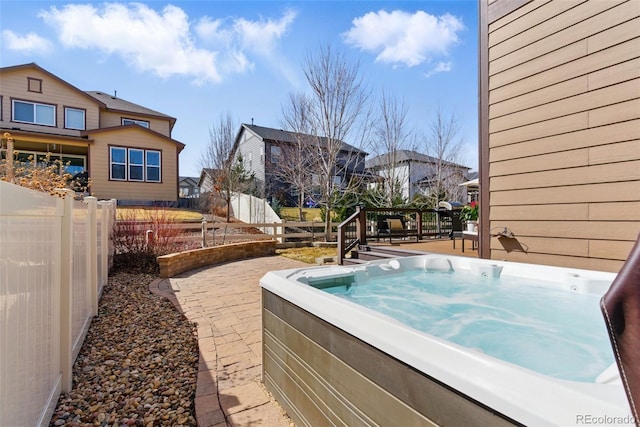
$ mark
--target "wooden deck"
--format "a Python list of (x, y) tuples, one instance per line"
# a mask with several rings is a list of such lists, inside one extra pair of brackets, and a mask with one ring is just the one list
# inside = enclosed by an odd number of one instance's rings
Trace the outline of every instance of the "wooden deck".
[(453, 241), (448, 238), (442, 238), (440, 239), (427, 239), (417, 242), (407, 239), (406, 241), (394, 240), (392, 244), (388, 242), (376, 242), (374, 238), (367, 243), (374, 251), (376, 246), (391, 247), (398, 249), (434, 253), (471, 257), (478, 257), (477, 243), (476, 249), (472, 249), (472, 242), (465, 239), (465, 253), (462, 252), (462, 239), (456, 238), (454, 250), (453, 245)]

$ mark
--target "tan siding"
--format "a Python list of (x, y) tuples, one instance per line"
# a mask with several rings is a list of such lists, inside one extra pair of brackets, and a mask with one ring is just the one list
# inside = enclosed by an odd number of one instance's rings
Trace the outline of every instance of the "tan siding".
[[(626, 102), (593, 110), (589, 112), (589, 126), (594, 127), (601, 126), (612, 123), (637, 119), (640, 118), (640, 99), (635, 99)], [(633, 136), (637, 136), (637, 132), (636, 134)]]
[[(536, 237), (593, 240), (609, 240), (633, 242), (636, 238), (640, 229), (637, 223), (633, 222), (617, 221), (527, 221), (503, 220), (495, 223), (495, 228), (505, 227), (509, 228), (522, 243), (526, 242), (526, 239)], [(553, 253), (562, 249), (549, 246), (547, 253)], [(627, 254), (620, 254), (620, 259), (624, 259)]]
[(499, 246), (496, 246), (492, 243), (491, 251), (493, 259), (496, 259), (517, 262), (538, 264), (582, 269), (614, 272), (618, 272), (624, 261), (606, 259), (602, 259), (587, 257), (578, 257), (566, 256), (558, 254), (543, 254), (516, 252), (507, 252)]
[[(127, 130), (98, 133), (94, 135), (95, 142), (91, 152), (90, 165), (90, 173), (92, 181), (92, 191), (98, 198), (107, 197), (125, 200), (149, 200), (172, 201), (177, 199), (177, 178), (176, 174), (178, 157), (175, 144), (169, 141), (155, 137), (142, 130), (128, 129)], [(161, 165), (162, 183), (145, 183), (114, 181), (109, 181), (109, 145), (121, 146), (131, 148), (153, 149), (162, 151)]]
[[(633, 246), (633, 242), (626, 241), (592, 240), (589, 243), (589, 256), (595, 258), (603, 258), (614, 259), (619, 258), (621, 254), (629, 254)], [(623, 257), (621, 260), (627, 259)]]
[(547, 153), (560, 152), (569, 150), (615, 143), (637, 137), (640, 132), (640, 120), (635, 120), (588, 129), (582, 130), (572, 133), (554, 136), (535, 140), (531, 140), (492, 148), (490, 155), (490, 162), (495, 163), (505, 160), (535, 156)]
[(587, 76), (583, 76), (556, 84), (541, 89), (508, 99), (502, 102), (497, 102), (490, 105), (490, 117), (498, 117), (524, 110), (536, 106), (544, 104), (584, 92), (588, 90), (589, 80)]
[(550, 187), (559, 187), (565, 185), (574, 185), (595, 184), (611, 182), (632, 181), (640, 182), (640, 160), (632, 161), (553, 170), (495, 177), (491, 177), (491, 187), (492, 191)]
[(501, 69), (495, 69), (491, 63), (489, 69), (490, 71), (489, 86), (490, 90), (539, 73), (588, 55), (588, 43), (586, 39), (563, 47), (553, 52), (523, 63), (523, 58), (524, 54), (518, 51), (508, 56), (513, 62), (519, 64), (509, 68)]
[[(510, 60), (504, 56), (512, 52), (522, 52), (518, 57), (523, 62), (549, 52), (560, 46), (564, 46), (587, 37), (594, 33), (602, 31), (612, 26), (611, 22), (618, 22), (620, 18), (631, 18), (638, 8), (637, 2), (633, 1), (618, 5), (613, 1), (588, 1), (573, 7), (577, 2), (564, 1), (552, 2), (548, 7), (537, 9), (541, 11), (548, 11), (546, 18), (552, 17), (543, 21), (524, 18), (518, 22), (518, 26), (528, 28), (527, 30), (519, 33), (499, 44), (491, 47), (489, 51), (489, 60), (498, 71), (521, 63)], [(559, 13), (567, 10), (567, 13)]]
[[(12, 98), (17, 98), (23, 100), (56, 105), (56, 127), (64, 130), (64, 107), (71, 107), (86, 110), (85, 117), (87, 129), (98, 128), (99, 114), (98, 104), (81, 92), (73, 89), (47, 74), (35, 69), (19, 69), (12, 71), (3, 71), (1, 78), (1, 93), (3, 97), (3, 118), (5, 122), (11, 121), (12, 112), (11, 103)], [(42, 79), (42, 93), (31, 92), (27, 91), (27, 77)], [(32, 125), (28, 128), (47, 132), (51, 132), (51, 127)], [(18, 126), (28, 126), (20, 123)]]
[(594, 165), (604, 163), (622, 162), (640, 159), (640, 139), (637, 140), (603, 146), (593, 147), (589, 148), (589, 164)]
[(640, 51), (638, 51), (638, 57), (620, 64), (600, 70), (596, 72), (589, 74), (588, 79), (588, 89), (593, 90), (612, 85), (619, 82), (623, 82), (635, 78), (637, 82), (637, 70), (640, 69)]
[[(640, 55), (640, 38), (633, 38), (605, 50), (601, 50), (555, 68), (531, 76), (524, 80), (519, 80), (503, 86), (494, 88), (490, 93), (489, 101), (492, 106), (501, 101), (547, 87), (575, 76), (581, 76), (636, 58)], [(624, 29), (623, 35), (630, 39), (630, 31), (632, 26), (640, 26), (640, 17), (619, 27)]]
[(490, 145), (492, 147), (528, 140), (563, 134), (587, 128), (589, 123), (589, 112), (582, 112), (567, 116), (548, 120), (544, 122), (535, 123), (491, 134)]
[[(527, 77), (533, 76), (537, 74), (571, 62), (624, 42), (638, 37), (636, 31), (638, 20), (630, 21), (594, 35), (588, 38), (573, 43), (526, 62), (522, 62), (527, 55), (522, 52), (525, 48), (507, 56), (513, 61), (508, 68), (499, 69), (490, 64), (490, 75), (489, 84), (491, 90)], [(556, 77), (557, 81), (576, 76), (558, 73)]]
[[(618, 221), (631, 221), (640, 222), (640, 201), (633, 201), (631, 202), (599, 203), (589, 203), (589, 219), (597, 221), (609, 221), (613, 220)], [(633, 229), (630, 233), (633, 234)]]
[(495, 233), (506, 227), (514, 233), (516, 239), (506, 239), (493, 236), (481, 243), (485, 252), (488, 248), (491, 258), (616, 272), (623, 263), (640, 231), (640, 1), (594, 1), (580, 2), (554, 1), (544, 4), (534, 1), (489, 25), (489, 44), (487, 50), (488, 75), (481, 80), (488, 86), (488, 93), (482, 97), (488, 116), (481, 124), (481, 135), (489, 134), (483, 145), (489, 149), (483, 160), (484, 207), (489, 206), (488, 216), (480, 215), (484, 232)]
[(566, 220), (577, 221), (585, 221), (589, 219), (589, 204), (584, 203), (578, 204), (558, 204), (536, 205), (493, 206), (490, 213), (490, 219), (492, 222), (509, 220), (515, 218), (519, 220), (552, 221)]
[(631, 182), (613, 183), (602, 183), (586, 185), (556, 187), (552, 189), (546, 188), (537, 188), (518, 190), (514, 190), (491, 192), (491, 206), (498, 206), (503, 205), (534, 204), (582, 203), (613, 202), (634, 202), (640, 200), (640, 186), (638, 182), (632, 181)]
[[(512, 22), (528, 14), (536, 13), (537, 9), (552, 0), (538, 0), (536, 1), (530, 2), (511, 13), (501, 18), (490, 24), (489, 29), (489, 39), (490, 45), (494, 45), (504, 40), (504, 37), (498, 37), (494, 35), (498, 32), (496, 30), (506, 26)], [(498, 33), (499, 34), (503, 33), (506, 35), (513, 34), (508, 30)], [(514, 30), (518, 31), (519, 29)]]
[[(637, 71), (640, 67), (640, 57), (585, 75), (534, 91), (491, 105), (490, 112), (491, 117), (499, 117), (525, 110), (527, 114), (535, 114), (537, 110), (526, 110), (540, 105), (539, 109), (564, 108), (560, 100), (574, 96), (576, 100), (585, 96), (587, 91), (594, 91), (593, 96), (599, 96), (598, 89), (609, 90), (605, 87), (630, 80), (637, 76)], [(637, 79), (626, 83), (638, 86)], [(633, 87), (632, 90), (639, 91), (637, 87)], [(636, 54), (640, 55), (640, 50)]]
[(506, 221), (516, 218), (521, 221), (600, 221), (604, 222), (613, 220), (618, 221), (636, 222), (640, 221), (640, 202), (609, 202), (607, 203), (584, 203), (562, 204), (528, 205), (522, 204), (518, 205), (500, 206), (493, 206), (491, 210), (490, 217), (490, 221)]
[(543, 171), (558, 169), (563, 169), (581, 166), (589, 164), (589, 152), (587, 148), (572, 151), (570, 155), (565, 152), (553, 153), (531, 157), (519, 158), (498, 162), (492, 163), (491, 172), (491, 176), (495, 177), (500, 176), (518, 174), (522, 174), (530, 172)]
[(100, 120), (101, 122), (100, 128), (104, 128), (113, 127), (122, 125), (122, 118), (125, 118), (148, 121), (149, 123), (150, 129), (165, 136), (170, 137), (170, 124), (169, 120), (162, 120), (134, 114), (109, 112), (102, 112)]
[(542, 105), (512, 114), (490, 120), (490, 132), (492, 133), (525, 125), (529, 123), (542, 122), (553, 118), (589, 110), (593, 110), (613, 104), (615, 104), (640, 98), (640, 78), (597, 90), (583, 93), (561, 100)]

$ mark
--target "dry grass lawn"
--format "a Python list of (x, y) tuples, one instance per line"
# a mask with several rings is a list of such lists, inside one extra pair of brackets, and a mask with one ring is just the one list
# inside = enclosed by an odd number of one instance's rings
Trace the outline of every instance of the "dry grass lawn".
[(152, 208), (130, 207), (117, 207), (117, 220), (146, 219), (153, 218), (158, 216), (165, 218), (171, 222), (178, 221), (199, 221), (203, 218), (200, 212), (181, 209), (165, 208)]
[(337, 252), (335, 247), (304, 247), (300, 248), (277, 249), (276, 253), (282, 256), (311, 264), (316, 264), (316, 258), (331, 257), (336, 256)]

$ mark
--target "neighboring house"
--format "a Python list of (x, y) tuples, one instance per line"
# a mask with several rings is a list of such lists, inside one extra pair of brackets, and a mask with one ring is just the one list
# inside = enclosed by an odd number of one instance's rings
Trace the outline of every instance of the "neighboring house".
[[(391, 153), (382, 154), (366, 160), (366, 170), (375, 175), (381, 176), (384, 181), (384, 185), (388, 185), (388, 180), (392, 177), (398, 182), (401, 187), (403, 197), (410, 202), (416, 195), (427, 195), (434, 186), (434, 175), (438, 159), (410, 150), (395, 150), (395, 156)], [(457, 186), (468, 179), (470, 168), (456, 163), (444, 162), (446, 170), (446, 176), (442, 178), (449, 183), (452, 193), (459, 195), (452, 201), (465, 201), (465, 188)]]
[[(318, 140), (321, 144), (325, 139), (310, 135), (303, 135), (288, 131), (247, 124), (242, 124), (235, 141), (233, 152), (241, 155), (247, 171), (254, 174), (258, 188), (263, 188), (264, 197), (269, 200), (276, 197), (288, 205), (295, 203), (297, 195), (289, 191), (289, 185), (279, 179), (276, 172), (281, 164), (287, 161), (285, 147), (290, 146), (298, 140)], [(365, 158), (367, 153), (356, 148), (342, 141), (342, 148), (338, 160), (340, 173), (334, 177), (334, 181), (338, 187), (344, 188), (352, 176), (364, 174)]]
[(66, 171), (72, 174), (87, 172), (91, 180), (90, 192), (100, 199), (116, 199), (120, 202), (172, 202), (178, 199), (178, 157), (185, 144), (171, 138), (171, 131), (177, 119), (102, 92), (82, 91), (34, 63), (0, 68), (0, 132), (11, 132), (19, 160), (25, 161), (31, 156), (40, 159), (50, 152), (53, 160), (60, 159), (67, 165)]
[[(587, 1), (582, 2), (503, 0), (481, 0), (479, 36), (480, 44), (480, 256), (487, 258), (617, 272), (621, 268), (640, 231), (640, 2)], [(515, 235), (513, 239), (495, 236), (505, 226)]]
[(216, 169), (207, 168), (203, 168), (199, 177), (198, 182), (199, 193), (202, 194), (210, 193), (214, 191)]
[(199, 198), (200, 194), (199, 181), (199, 177), (179, 177), (179, 198)]

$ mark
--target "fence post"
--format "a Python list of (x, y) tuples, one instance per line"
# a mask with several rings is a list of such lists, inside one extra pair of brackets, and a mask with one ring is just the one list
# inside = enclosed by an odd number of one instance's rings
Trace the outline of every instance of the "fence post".
[(89, 196), (84, 199), (87, 203), (88, 207), (88, 217), (87, 238), (88, 242), (87, 265), (87, 283), (90, 288), (89, 296), (91, 304), (92, 316), (97, 316), (98, 312), (98, 288), (97, 265), (97, 256), (98, 252), (97, 247), (97, 200), (94, 196)]
[(72, 386), (72, 369), (73, 365), (72, 342), (72, 287), (73, 229), (73, 191), (66, 189), (59, 190), (64, 193), (63, 208), (63, 214), (61, 224), (61, 231), (60, 250), (61, 260), (60, 313), (60, 359), (61, 381), (61, 390), (63, 393), (71, 390)]
[(418, 240), (422, 240), (422, 214), (420, 210), (419, 209), (416, 213), (416, 221), (418, 237), (417, 238)]
[(111, 223), (110, 214), (113, 207), (111, 201), (102, 201), (98, 203), (101, 205), (101, 216), (102, 214), (101, 223), (101, 269), (100, 286), (103, 287), (107, 284), (108, 279), (109, 259), (109, 239), (110, 241), (109, 224)]
[(201, 221), (202, 235), (202, 248), (206, 248), (207, 247), (206, 238), (206, 230), (207, 220), (203, 217)]

